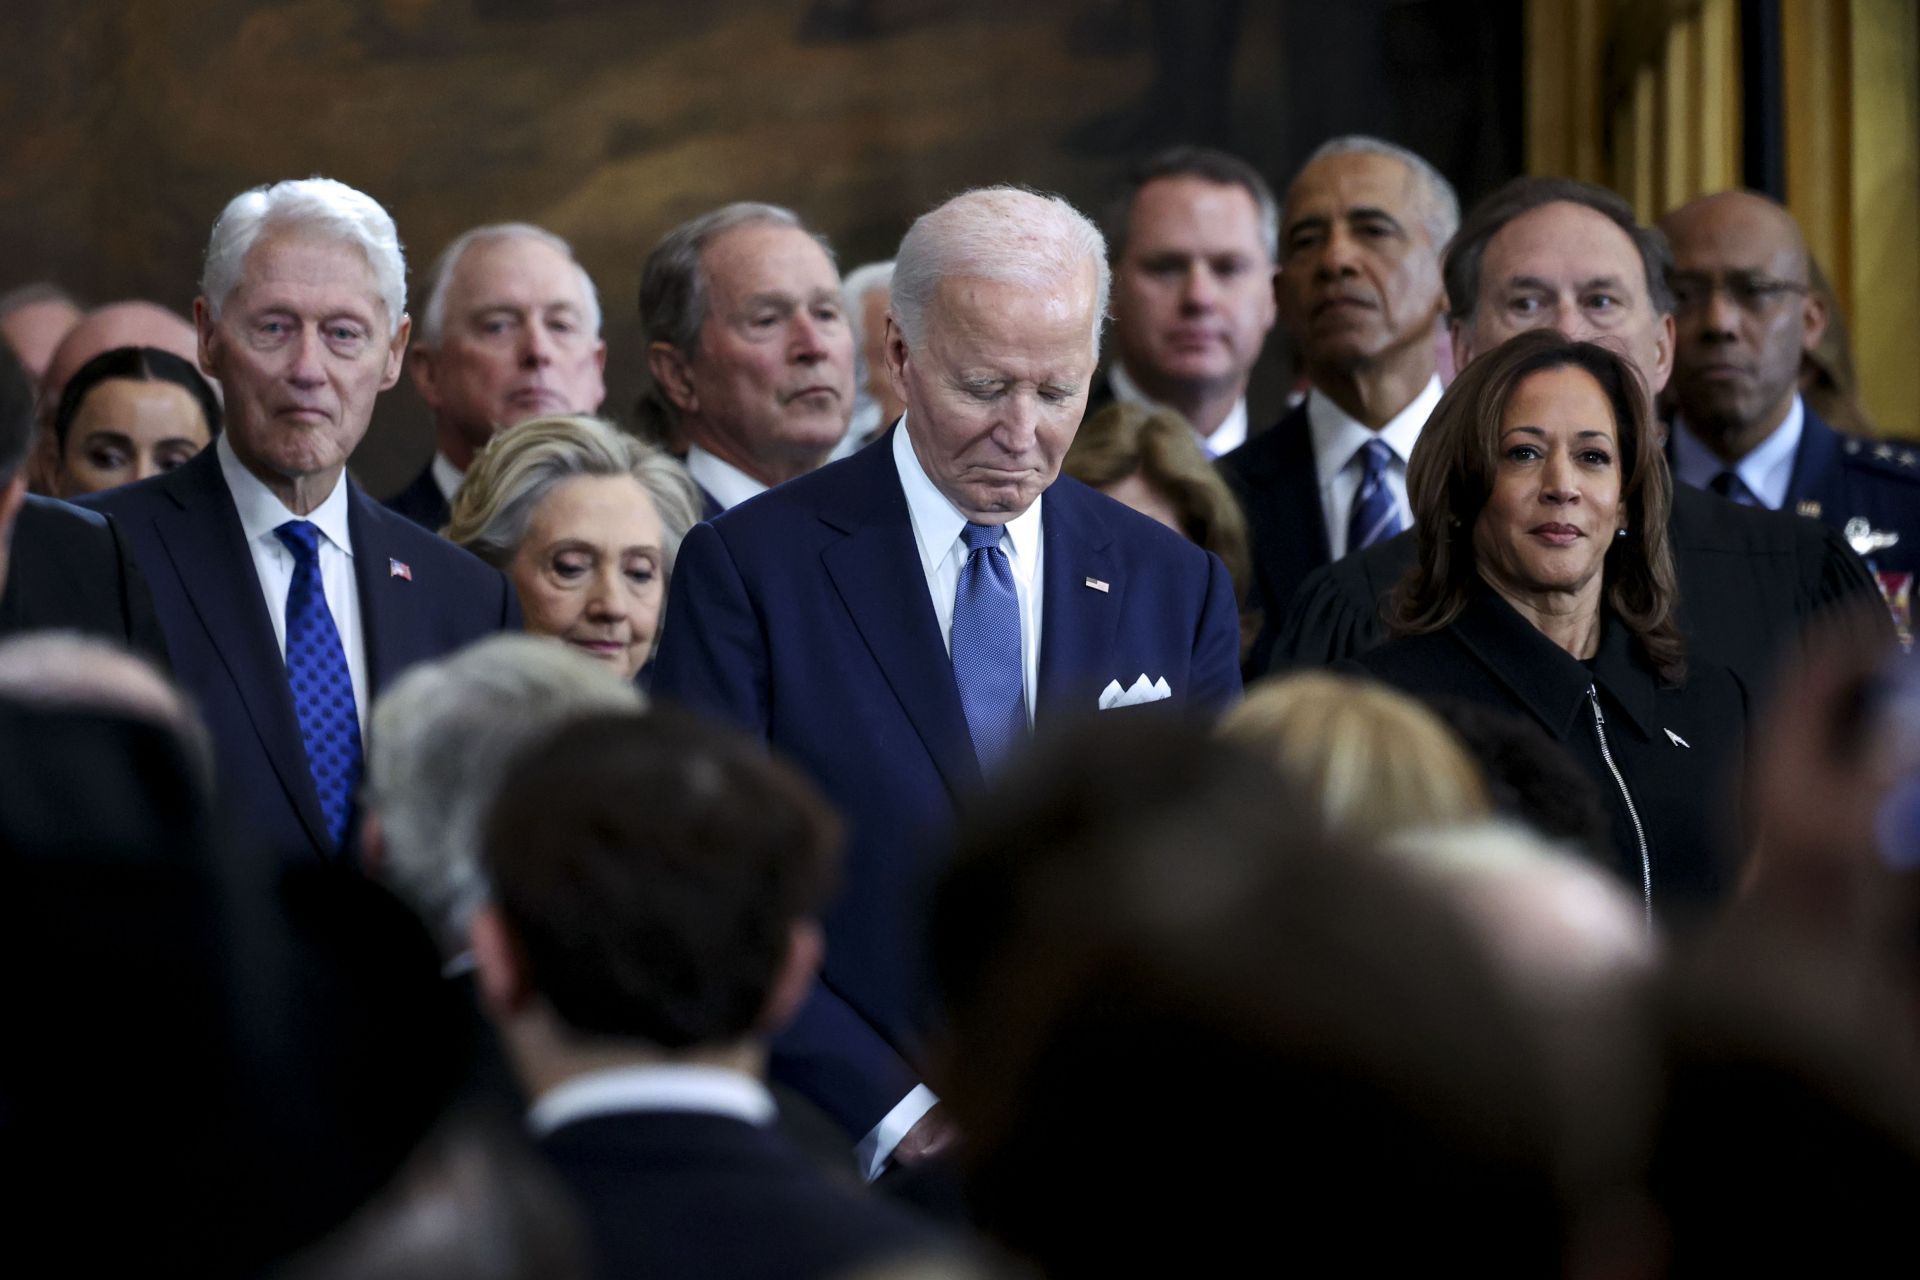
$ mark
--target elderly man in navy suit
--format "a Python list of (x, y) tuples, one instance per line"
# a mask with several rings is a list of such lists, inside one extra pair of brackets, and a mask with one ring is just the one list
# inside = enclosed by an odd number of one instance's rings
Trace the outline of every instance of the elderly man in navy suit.
[(1904, 633), (1910, 639), (1913, 578), (1920, 565), (1920, 450), (1837, 433), (1798, 394), (1802, 357), (1819, 343), (1827, 323), (1825, 303), (1811, 287), (1811, 263), (1801, 231), (1788, 211), (1764, 195), (1726, 190), (1690, 201), (1661, 220), (1674, 252), (1672, 284), (1677, 332), (1671, 391), (1677, 412), (1670, 438), (1671, 459), (1678, 479), (1749, 505), (1796, 511), (1839, 529), (1872, 570)]
[(961, 194), (916, 221), (898, 250), (886, 346), (889, 372), (907, 407), (902, 424), (872, 447), (696, 527), (683, 547), (654, 678), (657, 694), (744, 724), (806, 768), (850, 819), (850, 854), (842, 890), (827, 914), (828, 959), (807, 1009), (777, 1048), (775, 1069), (848, 1127), (871, 1176), (893, 1155), (906, 1162), (939, 1147), (946, 1125), (916, 1066), (913, 923), (930, 866), (926, 850), (944, 837), (956, 803), (1007, 762), (1031, 732), (1090, 714), (1132, 714), (1143, 701), (1210, 713), (1238, 697), (1238, 618), (1227, 573), (1216, 557), (1057, 472), (1079, 424), (1096, 366), (1109, 277), (1101, 233), (1065, 201), (1008, 187)]
[(213, 734), (223, 803), (241, 838), (291, 859), (334, 859), (345, 844), (362, 767), (364, 726), (373, 698), (407, 666), (519, 622), (512, 592), (500, 574), (370, 499), (346, 474), (347, 459), (367, 429), (376, 396), (398, 379), (410, 326), (404, 310), (404, 263), (392, 218), (370, 197), (339, 182), (317, 178), (260, 187), (233, 198), (213, 226), (196, 313), (201, 364), (223, 385), (228, 423), (217, 443), (177, 470), (89, 500), (119, 523), (149, 584), (176, 677), (196, 698)]

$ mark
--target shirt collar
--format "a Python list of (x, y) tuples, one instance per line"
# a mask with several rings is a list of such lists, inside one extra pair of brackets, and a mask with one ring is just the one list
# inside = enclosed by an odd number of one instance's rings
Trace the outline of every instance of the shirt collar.
[(464, 472), (451, 461), (444, 452), (436, 451), (430, 466), (431, 475), (443, 498), (451, 502), (455, 496), (464, 478)]
[[(930, 577), (957, 544), (967, 517), (935, 486), (922, 467), (908, 435), (909, 419), (904, 414), (894, 432), (893, 453), (909, 512), (923, 571)], [(1012, 549), (1010, 562), (1014, 572), (1030, 583), (1041, 531), (1040, 516), (1042, 501), (1037, 500), (1003, 526)]]
[(693, 1112), (725, 1116), (762, 1126), (772, 1123), (778, 1110), (771, 1094), (762, 1082), (737, 1070), (705, 1065), (637, 1065), (601, 1069), (575, 1076), (541, 1095), (530, 1108), (527, 1122), (536, 1135), (545, 1136), (566, 1125), (589, 1118), (638, 1111)]
[[(1775, 510), (1783, 506), (1792, 482), (1793, 463), (1804, 431), (1805, 412), (1802, 398), (1796, 394), (1785, 418), (1768, 436), (1745, 455), (1732, 468), (1743, 484), (1766, 506)], [(1672, 432), (1674, 469), (1680, 482), (1705, 489), (1728, 466), (1693, 433), (1683, 419), (1676, 415)]]
[(239, 460), (231, 445), (228, 433), (223, 432), (217, 439), (216, 451), (223, 476), (238, 513), (246, 542), (250, 545), (264, 538), (273, 538), (274, 531), (289, 521), (309, 520), (338, 549), (351, 557), (352, 549), (348, 517), (347, 484), (343, 470), (332, 491), (313, 511), (304, 516), (296, 515)]
[[(1209, 456), (1218, 457), (1238, 447), (1246, 441), (1249, 423), (1246, 398), (1242, 396), (1211, 436), (1195, 432), (1195, 440)], [(1109, 384), (1117, 400), (1127, 404), (1146, 405), (1155, 403), (1138, 385), (1126, 371), (1123, 364), (1116, 358), (1109, 369)]]
[(1440, 380), (1435, 374), (1420, 392), (1376, 432), (1353, 418), (1316, 387), (1309, 392), (1306, 407), (1319, 483), (1323, 488), (1351, 462), (1355, 453), (1374, 438), (1385, 440), (1404, 468), (1424, 425), (1442, 396)]
[(728, 510), (766, 491), (769, 487), (733, 465), (695, 444), (687, 451), (686, 468), (693, 479), (724, 509)]

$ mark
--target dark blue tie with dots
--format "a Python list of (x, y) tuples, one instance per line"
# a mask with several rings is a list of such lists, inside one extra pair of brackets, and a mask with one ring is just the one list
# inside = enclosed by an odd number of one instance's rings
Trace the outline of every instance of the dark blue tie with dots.
[(296, 561), (286, 603), (286, 665), (297, 721), (328, 833), (336, 850), (344, 844), (351, 801), (362, 772), (362, 753), (356, 702), (343, 646), (323, 591), (318, 560), (318, 528), (309, 521), (289, 521), (274, 530)]
[(1010, 564), (1000, 545), (1004, 527), (967, 524), (961, 533), (969, 554), (959, 576), (950, 634), (951, 657), (956, 683), (978, 761), (985, 772), (991, 773), (1025, 734), (1027, 726), (1023, 684), (1020, 611)]
[(1359, 452), (1363, 460), (1363, 475), (1351, 508), (1346, 553), (1351, 554), (1402, 531), (1398, 508), (1386, 476), (1393, 456), (1391, 446), (1377, 438), (1368, 441)]

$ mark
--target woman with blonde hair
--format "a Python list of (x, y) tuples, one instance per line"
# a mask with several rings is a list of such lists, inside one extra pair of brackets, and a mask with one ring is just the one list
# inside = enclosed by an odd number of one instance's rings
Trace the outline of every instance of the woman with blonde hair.
[(606, 421), (586, 416), (557, 415), (532, 419), (498, 435), (478, 457), (456, 494), (444, 536), (505, 572), (516, 588), (529, 632), (556, 636), (633, 679), (652, 657), (675, 555), (699, 508), (696, 491), (680, 464), (660, 449), (625, 434)]
[(1223, 719), (1220, 734), (1274, 760), (1282, 773), (1317, 799), (1329, 830), (1368, 841), (1407, 829), (1479, 821), (1493, 812), (1483, 776), (1463, 745), (1437, 716), (1413, 698), (1372, 682), (1321, 671), (1263, 680)]
[[(1082, 424), (1062, 465), (1064, 473), (1157, 520), (1220, 558), (1229, 572), (1237, 600), (1245, 601), (1250, 583), (1251, 563), (1246, 521), (1229, 488), (1196, 442), (1192, 428), (1182, 415), (1168, 407), (1115, 401), (1089, 416)], [(1242, 638), (1243, 656), (1259, 621), (1243, 619)]]

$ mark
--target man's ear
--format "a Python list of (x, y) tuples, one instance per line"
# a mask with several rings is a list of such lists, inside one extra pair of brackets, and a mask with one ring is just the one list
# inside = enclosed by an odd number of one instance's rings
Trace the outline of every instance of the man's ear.
[(756, 1029), (763, 1035), (772, 1036), (787, 1026), (796, 1015), (807, 997), (824, 958), (824, 936), (818, 923), (809, 919), (794, 922), (790, 927), (787, 951), (770, 989)]
[(1802, 298), (1803, 316), (1803, 336), (1801, 345), (1803, 352), (1812, 352), (1823, 339), (1829, 322), (1829, 311), (1826, 298), (1817, 292), (1810, 292)]
[(475, 912), (469, 925), (469, 940), (476, 968), (478, 991), (482, 1006), (493, 1019), (505, 1021), (522, 1012), (533, 998), (526, 977), (524, 960), (517, 942), (496, 907), (489, 903)]
[(1446, 321), (1456, 371), (1464, 369), (1471, 360), (1471, 340), (1468, 326), (1456, 317), (1449, 316)]
[(679, 349), (664, 341), (650, 343), (647, 352), (647, 363), (650, 374), (670, 403), (682, 414), (695, 414), (699, 412), (699, 404), (689, 361)]
[(437, 352), (423, 344), (415, 344), (407, 355), (406, 363), (416, 390), (431, 412), (439, 412), (440, 400), (438, 383)]
[(888, 378), (896, 396), (904, 405), (908, 400), (906, 374), (910, 353), (905, 339), (890, 309), (885, 318), (884, 361)]
[(1656, 399), (1665, 388), (1671, 376), (1675, 356), (1677, 328), (1673, 314), (1661, 315), (1655, 351), (1657, 384), (1649, 389), (1650, 396)]
[(193, 309), (198, 341), (198, 362), (202, 371), (216, 381), (221, 376), (219, 348), (222, 340), (206, 296), (196, 297)]
[(401, 374), (411, 330), (411, 316), (403, 314), (399, 324), (389, 342), (386, 354), (386, 362), (380, 387), (381, 391), (389, 390), (396, 384)]

